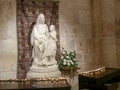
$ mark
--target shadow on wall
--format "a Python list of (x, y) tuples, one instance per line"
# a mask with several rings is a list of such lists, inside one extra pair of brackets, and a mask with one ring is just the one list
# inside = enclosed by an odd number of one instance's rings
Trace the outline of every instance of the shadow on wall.
[[(33, 22), (30, 26), (30, 30), (28, 36), (28, 43), (30, 52), (29, 50), (30, 54), (31, 57), (32, 55), (32, 48), (31, 41), (30, 37), (31, 39), (31, 34), (34, 26), (36, 23), (37, 22)], [(32, 65), (33, 59), (30, 63), (30, 67)]]

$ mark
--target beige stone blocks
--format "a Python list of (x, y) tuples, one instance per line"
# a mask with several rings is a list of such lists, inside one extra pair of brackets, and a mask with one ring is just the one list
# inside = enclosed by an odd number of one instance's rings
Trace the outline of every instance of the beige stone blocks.
[(60, 27), (60, 44), (61, 44), (60, 46), (65, 48), (67, 49), (71, 49), (76, 50), (77, 56), (77, 58), (76, 58), (78, 62), (80, 68), (83, 68), (80, 70), (86, 70), (90, 68), (92, 64), (91, 63), (91, 62), (94, 63), (93, 60), (92, 41), (92, 37), (91, 20), (90, 4), (90, 0), (61, 0), (60, 4), (59, 15), (60, 19), (59, 17)]
[(16, 1), (14, 0), (0, 0), (0, 13), (1, 11), (0, 18), (0, 78), (3, 79), (7, 79), (16, 78), (17, 70), (17, 52), (18, 54), (17, 49), (17, 36), (16, 21)]
[(103, 20), (102, 18), (103, 22), (104, 23), (114, 23), (115, 18), (114, 11), (114, 5), (113, 1), (115, 0), (103, 0), (102, 3), (102, 16)]
[(85, 10), (87, 11), (83, 10), (79, 10), (78, 15), (79, 24), (91, 24), (91, 16), (90, 11)]

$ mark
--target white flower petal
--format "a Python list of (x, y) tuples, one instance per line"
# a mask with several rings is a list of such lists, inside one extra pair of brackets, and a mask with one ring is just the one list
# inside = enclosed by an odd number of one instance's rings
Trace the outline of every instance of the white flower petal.
[(71, 62), (72, 65), (75, 65), (73, 64), (75, 63)]
[(63, 65), (67, 65), (67, 63), (65, 62), (63, 62)]
[(61, 60), (62, 59), (65, 57), (61, 56)]
[(70, 66), (70, 63), (67, 63), (68, 66)]
[(66, 58), (70, 58), (68, 55)]
[(63, 51), (62, 54), (65, 54), (67, 52)]
[(68, 60), (64, 59), (62, 60), (66, 62)]

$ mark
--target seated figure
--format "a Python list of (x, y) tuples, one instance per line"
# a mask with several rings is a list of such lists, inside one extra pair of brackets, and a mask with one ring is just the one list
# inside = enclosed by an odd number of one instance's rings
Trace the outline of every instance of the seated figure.
[(30, 68), (29, 72), (27, 73), (27, 77), (31, 78), (40, 77), (51, 77), (55, 76), (53, 77), (61, 76), (61, 74), (59, 70), (58, 71), (58, 67), (56, 59), (55, 59), (57, 47), (56, 44), (57, 39), (56, 37), (56, 33), (54, 25), (50, 25), (50, 31), (49, 33), (48, 28), (46, 24), (45, 23), (45, 18), (43, 14), (40, 14), (38, 17), (37, 21), (33, 28), (31, 35), (31, 44), (33, 48), (32, 49), (32, 60), (33, 58), (32, 66)]

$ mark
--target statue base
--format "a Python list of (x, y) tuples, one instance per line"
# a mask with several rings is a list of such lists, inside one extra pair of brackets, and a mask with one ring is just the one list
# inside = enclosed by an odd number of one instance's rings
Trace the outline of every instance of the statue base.
[(35, 78), (48, 77), (61, 77), (61, 72), (60, 71), (52, 72), (46, 73), (48, 72), (42, 73), (38, 73), (29, 71), (27, 74), (27, 78)]
[(30, 70), (27, 74), (27, 78), (35, 78), (48, 77), (61, 77), (61, 73), (58, 68), (58, 65), (53, 65), (53, 66), (39, 67), (30, 67)]

